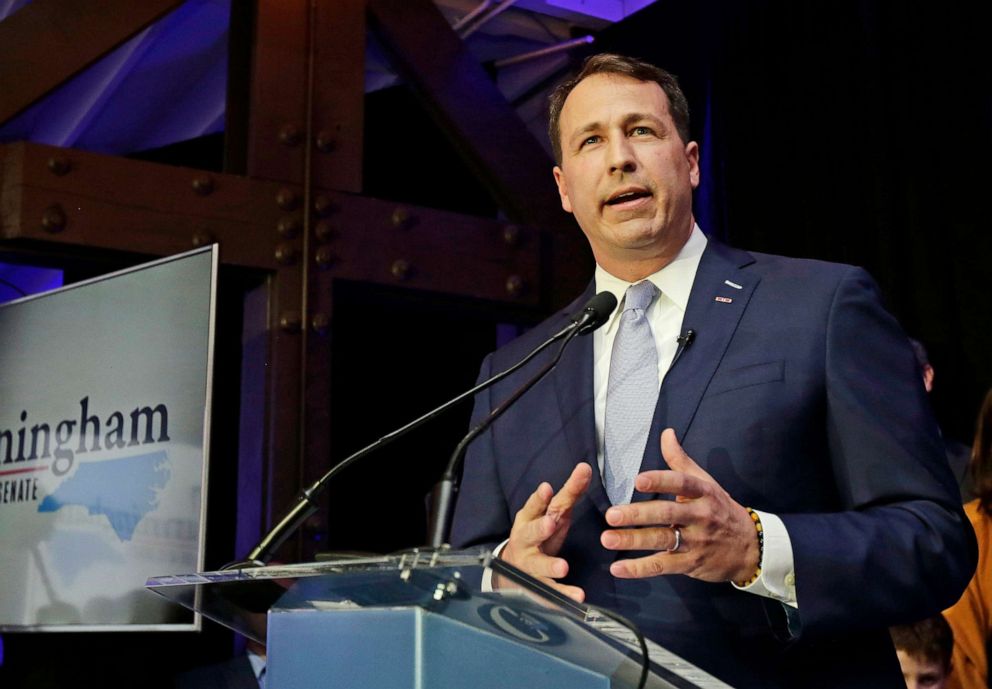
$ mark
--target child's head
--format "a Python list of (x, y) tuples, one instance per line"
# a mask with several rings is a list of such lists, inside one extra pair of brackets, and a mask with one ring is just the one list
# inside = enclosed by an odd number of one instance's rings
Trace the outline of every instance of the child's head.
[(953, 647), (953, 632), (942, 615), (938, 615), (913, 624), (893, 627), (890, 631), (900, 664), (908, 689), (942, 689), (946, 686), (951, 670), (951, 659)]

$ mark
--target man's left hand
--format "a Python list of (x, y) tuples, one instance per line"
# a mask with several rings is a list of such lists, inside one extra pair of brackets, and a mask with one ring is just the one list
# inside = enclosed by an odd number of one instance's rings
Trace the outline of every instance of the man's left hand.
[[(600, 543), (609, 550), (660, 550), (646, 557), (617, 561), (611, 565), (611, 574), (621, 578), (641, 578), (667, 574), (683, 574), (709, 582), (748, 580), (757, 571), (760, 556), (755, 526), (746, 509), (738, 503), (705, 471), (696, 464), (683, 450), (673, 429), (668, 428), (661, 435), (661, 452), (671, 470), (650, 471), (638, 474), (634, 486), (640, 492), (676, 495), (676, 500), (654, 500), (610, 507), (606, 514), (607, 522), (614, 528), (603, 532)], [(675, 526), (679, 529), (681, 536), (678, 550), (668, 552), (676, 543)]]

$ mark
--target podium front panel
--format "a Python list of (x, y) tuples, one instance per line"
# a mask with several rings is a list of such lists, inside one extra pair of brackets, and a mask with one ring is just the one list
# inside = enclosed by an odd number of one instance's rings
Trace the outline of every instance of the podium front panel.
[[(546, 687), (635, 689), (644, 663), (632, 633), (591, 607), (579, 604), (496, 558), (486, 549), (462, 551), (414, 551), (395, 555), (160, 577), (149, 580), (148, 588), (244, 635), (268, 644), (267, 686), (271, 689), (377, 687)], [(724, 689), (728, 686), (648, 640), (650, 674), (646, 686), (651, 689)], [(498, 574), (502, 583), (498, 592), (482, 587), (483, 576)]]
[(475, 689), (504, 689), (508, 687), (541, 687), (545, 689), (608, 689), (611, 685), (610, 678), (550, 655), (536, 648), (485, 632), (420, 608), (360, 609), (299, 612), (274, 610), (269, 617), (269, 661), (266, 677), (267, 689), (317, 689), (321, 687), (395, 689), (462, 689), (469, 686)]

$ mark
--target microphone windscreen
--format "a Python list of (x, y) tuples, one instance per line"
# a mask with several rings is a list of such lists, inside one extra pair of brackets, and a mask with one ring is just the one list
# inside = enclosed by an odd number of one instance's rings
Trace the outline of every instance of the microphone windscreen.
[(586, 304), (580, 316), (579, 334), (584, 335), (592, 332), (604, 324), (617, 306), (617, 300), (614, 294), (608, 291), (603, 291), (592, 297)]

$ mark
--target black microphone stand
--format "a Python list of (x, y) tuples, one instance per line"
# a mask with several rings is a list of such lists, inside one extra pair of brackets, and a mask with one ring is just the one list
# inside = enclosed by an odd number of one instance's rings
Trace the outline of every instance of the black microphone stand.
[(581, 330), (577, 328), (567, 334), (554, 358), (535, 375), (514, 391), (512, 395), (491, 411), (489, 415), (467, 433), (456, 447), (441, 479), (435, 486), (432, 493), (432, 512), (428, 529), (429, 537), (429, 548), (444, 548), (450, 530), (455, 496), (457, 492), (457, 472), (466, 451), (467, 446), (513, 405), (516, 401), (549, 373), (558, 363), (565, 349), (571, 341)]
[(293, 533), (318, 509), (317, 498), (321, 495), (332, 478), (355, 462), (419, 427), (459, 403), (490, 387), (520, 369), (551, 344), (565, 337), (566, 342), (579, 333), (588, 331), (591, 322), (600, 317), (602, 295), (596, 295), (588, 305), (563, 328), (542, 343), (518, 363), (486, 380), (442, 405), (352, 454), (327, 471), (323, 476), (301, 492), (296, 502), (243, 559), (225, 565), (222, 570), (264, 566), (283, 543)]

